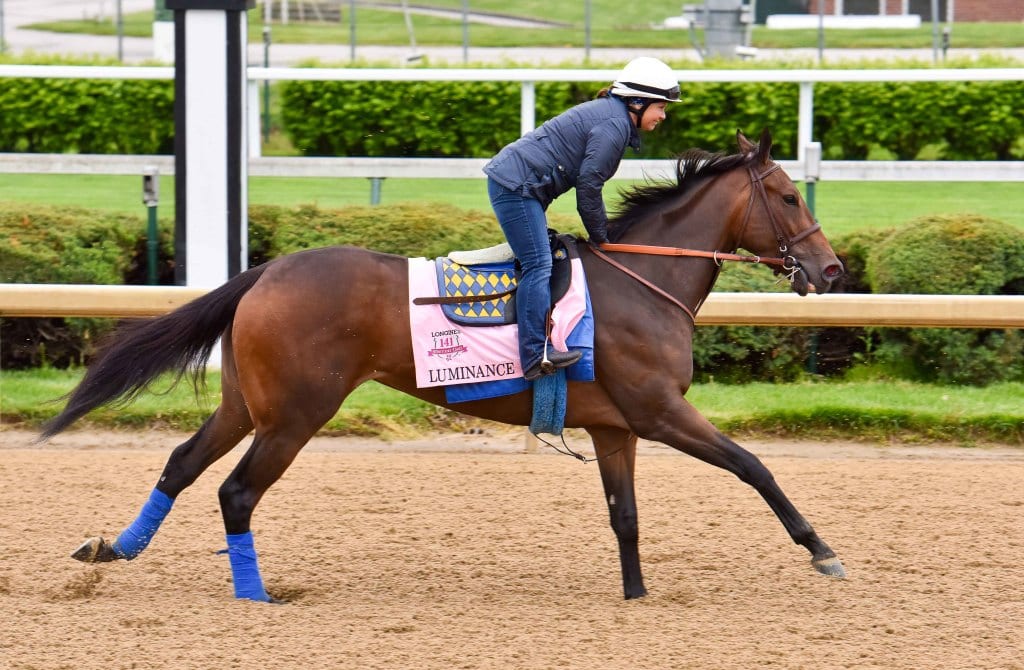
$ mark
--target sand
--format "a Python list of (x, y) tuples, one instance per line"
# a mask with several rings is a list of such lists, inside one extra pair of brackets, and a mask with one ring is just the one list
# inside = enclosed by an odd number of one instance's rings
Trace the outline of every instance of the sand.
[(253, 526), (267, 589), (290, 603), (276, 606), (233, 599), (215, 490), (243, 451), (232, 452), (183, 493), (149, 549), (131, 563), (81, 564), (68, 556), (87, 536), (113, 537), (135, 516), (180, 434), (73, 431), (39, 447), (27, 432), (0, 431), (0, 668), (416, 668), (878, 668), (1024, 668), (1024, 449), (761, 442), (746, 445), (763, 459), (788, 495), (845, 563), (848, 580), (820, 577), (755, 492), (728, 474), (658, 445), (641, 445), (637, 473), (642, 556), (649, 596), (633, 602), (622, 599), (617, 551), (600, 487), (598, 468), (542, 448), (526, 454), (521, 433), (451, 435), (399, 442), (333, 438), (314, 439), (257, 509)]

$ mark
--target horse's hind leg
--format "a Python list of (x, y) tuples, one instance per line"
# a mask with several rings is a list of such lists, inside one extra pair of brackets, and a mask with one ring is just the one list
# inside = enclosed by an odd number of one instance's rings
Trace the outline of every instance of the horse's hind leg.
[(253, 427), (244, 399), (239, 391), (232, 359), (226, 355), (222, 375), (222, 404), (191, 438), (173, 450), (156, 485), (136, 519), (112, 543), (101, 537), (89, 538), (71, 556), (85, 562), (107, 562), (120, 559), (132, 560), (146, 548), (169, 512), (177, 496), (214, 462), (233, 448)]
[(662, 416), (654, 426), (640, 436), (663, 443), (715, 466), (725, 469), (755, 488), (780, 520), (794, 542), (806, 548), (811, 554), (813, 567), (822, 574), (841, 578), (846, 576), (843, 566), (832, 550), (819, 536), (781, 490), (770, 471), (755, 455), (744, 449), (721, 433), (685, 400), (680, 399), (679, 412), (671, 417)]
[(330, 417), (333, 411), (315, 419), (301, 419), (296, 411), (296, 419), (289, 423), (257, 428), (257, 434), (250, 448), (219, 489), (219, 498), (225, 527), (229, 559), (236, 598), (270, 602), (275, 601), (267, 593), (259, 570), (251, 526), (251, 519), (254, 509), (270, 486), (278, 480), (305, 444)]
[(236, 598), (264, 601), (273, 601), (266, 591), (259, 571), (251, 527), (252, 514), (263, 495), (283, 474), (306, 443), (337, 411), (341, 403), (359, 381), (359, 376), (343, 365), (333, 367), (341, 372), (335, 375), (322, 375), (321, 368), (311, 366), (303, 372), (295, 370), (290, 378), (280, 371), (251, 371), (242, 384), (257, 428), (253, 443), (220, 488), (218, 494), (225, 527), (229, 558)]
[(638, 519), (634, 485), (636, 447), (637, 437), (627, 430), (608, 428), (587, 428), (594, 444), (609, 512), (611, 525), (618, 542), (624, 593), (626, 599), (639, 598), (647, 594), (643, 581), (638, 548)]

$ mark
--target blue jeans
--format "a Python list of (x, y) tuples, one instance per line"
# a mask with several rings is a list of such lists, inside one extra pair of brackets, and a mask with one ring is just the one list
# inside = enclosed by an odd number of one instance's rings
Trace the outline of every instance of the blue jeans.
[(488, 192), (492, 206), (506, 238), (521, 266), (521, 274), (516, 293), (516, 308), (518, 324), (521, 365), (524, 371), (542, 360), (546, 335), (546, 317), (550, 304), (550, 281), (552, 265), (546, 215), (542, 205), (539, 201), (508, 189), (488, 177)]

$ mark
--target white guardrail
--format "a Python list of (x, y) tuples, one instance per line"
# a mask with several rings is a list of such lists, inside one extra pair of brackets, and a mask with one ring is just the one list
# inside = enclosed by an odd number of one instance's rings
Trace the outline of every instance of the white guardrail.
[[(255, 157), (249, 159), (249, 176), (271, 177), (384, 178), (485, 178), (482, 168), (489, 159), (471, 158), (379, 158), (357, 157)], [(826, 161), (821, 161), (818, 176), (819, 181), (910, 181), (1001, 182), (1024, 181), (1024, 161)], [(0, 174), (85, 174), (140, 175), (149, 167), (156, 167), (162, 175), (174, 175), (174, 156), (162, 155), (40, 154), (0, 153)], [(621, 162), (615, 178), (634, 180), (674, 175), (675, 161), (628, 159)], [(805, 180), (804, 163), (782, 160), (780, 164), (794, 181)]]

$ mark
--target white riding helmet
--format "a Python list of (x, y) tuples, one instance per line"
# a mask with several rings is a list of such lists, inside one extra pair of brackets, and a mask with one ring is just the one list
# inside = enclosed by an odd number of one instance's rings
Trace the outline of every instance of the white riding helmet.
[(623, 97), (635, 97), (672, 102), (680, 102), (680, 89), (677, 77), (669, 66), (657, 58), (643, 56), (633, 59), (624, 68), (617, 79), (612, 83), (610, 94)]

